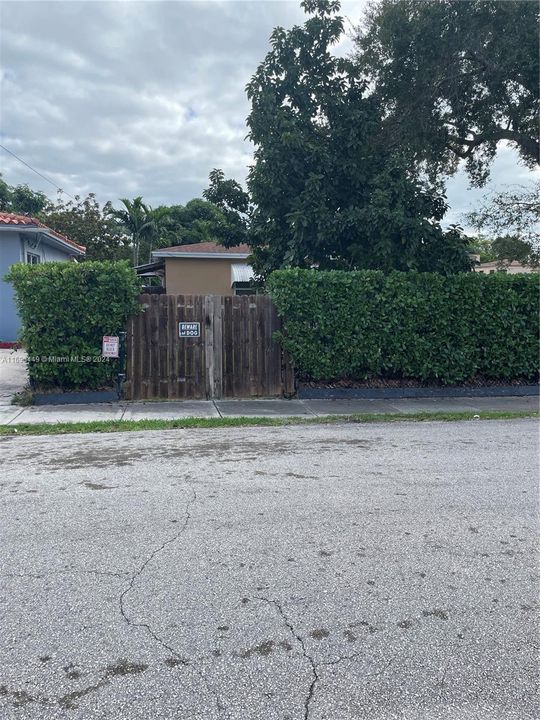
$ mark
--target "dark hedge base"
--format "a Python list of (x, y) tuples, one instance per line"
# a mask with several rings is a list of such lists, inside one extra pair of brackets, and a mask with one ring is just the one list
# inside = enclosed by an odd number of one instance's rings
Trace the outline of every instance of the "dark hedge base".
[(46, 405), (64, 405), (94, 403), (105, 403), (116, 402), (120, 399), (116, 390), (103, 390), (99, 391), (62, 392), (54, 393), (34, 393), (32, 400), (32, 404), (37, 406)]
[[(326, 381), (322, 380), (315, 381), (298, 379), (298, 387), (303, 389), (314, 388), (335, 389), (352, 388), (356, 389), (375, 388), (428, 388), (433, 389), (446, 386), (442, 383), (422, 381), (414, 378), (369, 378), (371, 379), (359, 380), (347, 379)], [(539, 382), (539, 377), (506, 379), (490, 378), (477, 376), (465, 382), (454, 384), (453, 387), (464, 388), (484, 388), (514, 386), (534, 386)]]
[(528, 384), (500, 385), (493, 384), (482, 386), (461, 385), (457, 386), (438, 386), (380, 387), (318, 387), (306, 385), (298, 387), (297, 394), (298, 399), (395, 399), (477, 397), (513, 397), (538, 396), (540, 392), (539, 384)]

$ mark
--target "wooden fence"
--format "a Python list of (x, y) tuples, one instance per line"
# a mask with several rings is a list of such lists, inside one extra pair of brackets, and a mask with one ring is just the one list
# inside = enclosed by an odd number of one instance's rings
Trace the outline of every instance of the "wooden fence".
[[(146, 311), (129, 319), (126, 342), (127, 378), (124, 388), (124, 396), (128, 399), (180, 399), (268, 397), (294, 394), (294, 373), (290, 362), (273, 338), (273, 334), (282, 326), (270, 296), (239, 296), (143, 295), (140, 299)], [(185, 323), (196, 324), (186, 329)], [(193, 335), (181, 337), (181, 332)]]

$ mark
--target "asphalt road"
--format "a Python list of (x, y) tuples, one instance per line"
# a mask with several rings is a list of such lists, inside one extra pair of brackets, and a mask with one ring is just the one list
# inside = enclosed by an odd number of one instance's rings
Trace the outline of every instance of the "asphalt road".
[(535, 420), (454, 423), (353, 425), (226, 429), (0, 439), (2, 459), (0, 529), (0, 718), (87, 720), (323, 720), (527, 720), (540, 717), (534, 692), (538, 647), (534, 621), (537, 593), (536, 526), (538, 434)]

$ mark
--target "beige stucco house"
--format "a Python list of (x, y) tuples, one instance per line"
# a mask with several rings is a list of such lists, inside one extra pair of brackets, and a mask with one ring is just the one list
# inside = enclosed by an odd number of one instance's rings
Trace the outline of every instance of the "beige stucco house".
[(163, 284), (168, 294), (227, 295), (245, 294), (254, 292), (250, 285), (253, 276), (253, 271), (247, 260), (252, 250), (246, 244), (231, 248), (227, 248), (214, 242), (200, 243), (163, 248), (152, 252), (153, 262), (151, 266), (153, 271), (158, 271), (163, 278)]
[(475, 271), (486, 274), (491, 274), (497, 272), (504, 272), (508, 274), (515, 274), (539, 272), (540, 269), (525, 265), (517, 261), (506, 262), (496, 261), (480, 263), (475, 266)]

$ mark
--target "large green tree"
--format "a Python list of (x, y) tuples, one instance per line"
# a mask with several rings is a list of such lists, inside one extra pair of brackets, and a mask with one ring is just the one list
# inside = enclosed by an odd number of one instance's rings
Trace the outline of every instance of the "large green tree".
[(538, 127), (539, 105), (538, 3), (527, 0), (426, 0), (374, 0), (357, 35), (357, 64), (385, 111), (386, 139), (389, 144), (400, 148), (434, 176), (441, 171), (452, 174), (460, 160), (465, 160), (472, 181), (480, 185), (487, 179), (490, 162), (500, 141), (506, 141), (516, 148), (525, 164), (532, 167), (539, 161)]
[(27, 184), (20, 184), (16, 186), (11, 186), (6, 183), (0, 173), (0, 210), (25, 215), (33, 216), (39, 214), (49, 202), (47, 196), (41, 192), (32, 190)]
[(59, 190), (57, 201), (53, 202), (43, 193), (32, 189), (27, 185), (10, 186), (0, 177), (0, 210), (36, 217), (53, 230), (65, 235), (77, 243), (86, 247), (86, 260), (113, 260), (124, 259), (129, 256), (130, 239), (107, 214), (109, 203), (102, 208), (93, 193), (88, 194), (84, 199), (77, 195), (72, 199), (65, 199), (65, 195)]
[(162, 229), (159, 239), (160, 246), (177, 245), (214, 241), (218, 239), (219, 229), (225, 220), (222, 211), (213, 203), (200, 198), (195, 198), (182, 205), (174, 205), (170, 207), (166, 223)]
[(76, 195), (74, 200), (63, 201), (61, 194), (56, 203), (49, 203), (40, 215), (41, 220), (48, 226), (86, 247), (86, 260), (114, 260), (127, 259), (130, 255), (130, 238), (108, 214), (109, 204), (101, 207), (94, 194), (91, 193), (83, 199)]
[(250, 220), (253, 210), (249, 195), (238, 182), (232, 179), (226, 179), (222, 169), (213, 169), (209, 176), (209, 186), (203, 193), (204, 198), (220, 210), (220, 219), (213, 227), (214, 236), (217, 241), (229, 247), (238, 245), (249, 241), (249, 234)]
[(271, 35), (271, 48), (246, 88), (252, 107), (248, 120), (249, 136), (255, 147), (254, 162), (248, 177), (248, 197), (241, 193), (238, 187), (214, 173), (213, 185), (228, 197), (228, 203), (238, 211), (239, 227), (247, 217), (249, 243), (254, 247), (253, 260), (257, 272), (264, 277), (274, 269), (288, 266), (355, 269), (359, 268), (439, 270), (445, 272), (468, 269), (469, 261), (458, 229), (444, 234), (438, 223), (446, 209), (445, 197), (438, 195), (409, 170), (402, 157), (385, 144), (377, 98), (368, 95), (357, 65), (350, 59), (335, 56), (331, 50), (343, 34), (343, 19), (336, 14), (340, 3), (327, 0), (307, 0), (302, 5), (310, 16), (303, 26), (295, 26), (289, 32), (278, 26)]

